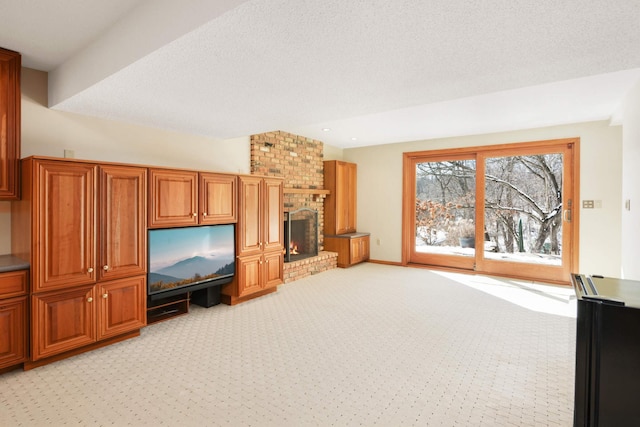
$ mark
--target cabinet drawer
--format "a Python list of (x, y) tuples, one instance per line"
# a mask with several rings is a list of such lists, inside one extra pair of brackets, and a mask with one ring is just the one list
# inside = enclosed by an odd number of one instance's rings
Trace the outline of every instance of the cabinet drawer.
[(19, 270), (10, 272), (0, 273), (0, 299), (25, 295), (27, 292), (27, 270)]

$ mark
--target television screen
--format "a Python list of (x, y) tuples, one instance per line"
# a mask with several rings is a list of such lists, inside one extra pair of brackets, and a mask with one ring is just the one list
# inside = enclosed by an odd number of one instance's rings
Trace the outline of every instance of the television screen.
[(235, 272), (235, 236), (233, 224), (149, 230), (148, 249), (149, 247), (148, 292), (150, 296), (156, 294), (170, 295), (204, 288), (215, 282), (227, 283), (232, 279)]

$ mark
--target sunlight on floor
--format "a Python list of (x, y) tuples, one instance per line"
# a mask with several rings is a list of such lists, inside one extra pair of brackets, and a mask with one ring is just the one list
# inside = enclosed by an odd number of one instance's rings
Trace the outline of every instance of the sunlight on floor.
[(434, 273), (494, 296), (527, 309), (534, 311), (574, 318), (576, 317), (576, 298), (573, 289), (568, 286), (560, 286), (506, 278), (433, 271)]

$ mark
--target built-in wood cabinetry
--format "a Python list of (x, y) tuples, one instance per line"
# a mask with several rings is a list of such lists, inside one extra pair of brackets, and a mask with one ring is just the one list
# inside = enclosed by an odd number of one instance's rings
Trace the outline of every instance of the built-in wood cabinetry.
[(32, 360), (38, 360), (88, 345), (138, 329), (143, 326), (146, 316), (145, 303), (146, 293), (146, 276), (139, 276), (131, 278), (120, 279), (98, 284), (91, 287), (74, 287), (69, 290), (36, 294), (32, 295)]
[(216, 224), (233, 223), (237, 221), (237, 177), (232, 175), (209, 173), (201, 173), (194, 171), (152, 168), (150, 169), (149, 228), (160, 228), (199, 225), (200, 224)]
[(330, 190), (330, 194), (325, 198), (325, 223), (324, 250), (338, 253), (337, 266), (342, 267), (347, 267), (369, 259), (370, 245), (370, 233), (356, 233), (357, 225), (357, 195), (357, 164), (341, 161), (324, 161), (324, 184), (326, 189)]
[(237, 222), (237, 177), (233, 175), (229, 175), (201, 172), (199, 175), (199, 202), (200, 224), (224, 224)]
[(19, 173), (20, 145), (20, 124), (21, 100), (20, 87), (21, 57), (18, 53), (0, 48), (0, 200), (13, 200), (19, 198), (20, 194)]
[(27, 323), (27, 311), (28, 273), (26, 270), (20, 270), (0, 273), (0, 372), (4, 369), (21, 363), (25, 361), (27, 356), (27, 344), (28, 340)]
[(325, 236), (324, 241), (325, 250), (338, 253), (337, 263), (338, 267), (348, 267), (361, 262), (368, 260), (370, 251), (370, 237), (369, 233), (349, 233), (341, 235)]
[(283, 282), (283, 234), (284, 220), (283, 207), (284, 199), (282, 179), (251, 176), (240, 176), (239, 181), (239, 215), (236, 236), (236, 251), (237, 255), (236, 276), (233, 282), (224, 286), (222, 290), (223, 301), (229, 304), (234, 304), (242, 301), (249, 297), (261, 295), (275, 290), (277, 286)]
[(325, 221), (324, 228), (325, 234), (332, 235), (336, 235), (355, 232), (357, 228), (357, 165), (353, 163), (333, 160), (324, 162), (324, 187), (331, 192), (326, 196), (324, 204), (324, 211)]
[(31, 362), (78, 348), (121, 333), (137, 331), (146, 323), (146, 219), (147, 175), (145, 167), (102, 165), (88, 162), (30, 157), (22, 161), (22, 200), (12, 203), (12, 253), (31, 262)]

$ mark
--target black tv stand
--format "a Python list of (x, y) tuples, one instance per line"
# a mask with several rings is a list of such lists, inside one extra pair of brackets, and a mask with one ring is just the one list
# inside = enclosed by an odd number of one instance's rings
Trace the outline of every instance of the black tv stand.
[(189, 301), (190, 297), (189, 293), (184, 293), (185, 294), (160, 299), (148, 300), (147, 309), (147, 325), (148, 325), (184, 314), (189, 313)]
[(221, 284), (217, 284), (209, 287), (192, 292), (191, 297), (191, 301), (196, 304), (203, 307), (208, 308), (212, 306), (216, 305), (220, 303), (221, 288)]

